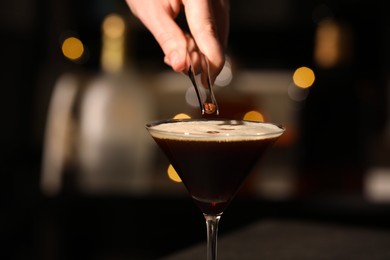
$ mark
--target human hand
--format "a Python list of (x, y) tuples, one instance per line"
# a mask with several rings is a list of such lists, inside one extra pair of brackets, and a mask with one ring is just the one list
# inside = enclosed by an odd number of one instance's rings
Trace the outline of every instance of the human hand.
[[(223, 67), (225, 61), (224, 50), (227, 45), (227, 41), (229, 30), (229, 0), (126, 0), (126, 1), (132, 12), (146, 27), (156, 39), (165, 55), (164, 62), (172, 67), (173, 70), (177, 72), (187, 71), (189, 67), (189, 61), (187, 60), (189, 48), (193, 48), (187, 43), (193, 41), (198, 49), (207, 57), (210, 65), (210, 77), (213, 82)], [(175, 21), (175, 19), (181, 11), (183, 6), (189, 29), (191, 34), (190, 39)]]

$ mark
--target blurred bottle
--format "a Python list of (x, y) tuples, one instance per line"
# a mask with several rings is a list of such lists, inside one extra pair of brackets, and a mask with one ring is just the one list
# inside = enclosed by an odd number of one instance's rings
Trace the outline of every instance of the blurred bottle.
[[(65, 75), (59, 79), (53, 94), (47, 125), (44, 156), (42, 185), (45, 192), (51, 194), (58, 193), (62, 188), (69, 189), (76, 189), (80, 192), (90, 194), (138, 194), (147, 192), (150, 184), (150, 152), (153, 147), (151, 141), (144, 128), (145, 123), (151, 120), (154, 109), (152, 99), (143, 83), (142, 77), (139, 76), (131, 59), (131, 53), (126, 55), (125, 50), (131, 51), (130, 45), (124, 40), (130, 35), (123, 18), (116, 14), (110, 14), (104, 20), (102, 26), (102, 32), (101, 73), (93, 76)], [(58, 141), (58, 134), (64, 137)]]
[(125, 38), (127, 30), (123, 18), (115, 14), (106, 17), (102, 25), (102, 42), (101, 65), (103, 71), (101, 75), (92, 80), (85, 93), (80, 110), (80, 139), (78, 143), (80, 152), (79, 161), (82, 173), (80, 180), (85, 189), (95, 191), (124, 192), (146, 192), (149, 181), (149, 139), (145, 132), (144, 124), (151, 119), (152, 110), (151, 106), (153, 103), (136, 71), (130, 55), (126, 55), (131, 59), (125, 59), (126, 42)]

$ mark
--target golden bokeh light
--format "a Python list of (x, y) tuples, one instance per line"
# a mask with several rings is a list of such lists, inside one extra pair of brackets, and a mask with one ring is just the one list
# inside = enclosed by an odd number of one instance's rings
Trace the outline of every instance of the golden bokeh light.
[(319, 24), (316, 30), (315, 38), (314, 53), (314, 59), (316, 63), (321, 67), (326, 68), (331, 68), (342, 64), (346, 64), (350, 62), (353, 54), (353, 37), (351, 29), (347, 24), (341, 22), (337, 22), (333, 19), (326, 19)]
[(118, 72), (122, 70), (125, 63), (125, 39), (126, 25), (124, 19), (120, 15), (116, 14), (109, 14), (104, 20), (102, 24), (102, 31), (103, 37), (101, 61), (101, 65), (104, 71), (112, 73)]
[(176, 115), (172, 118), (175, 119), (188, 119), (192, 118), (188, 115), (184, 113), (180, 113)]
[(168, 167), (167, 172), (168, 176), (172, 181), (177, 182), (181, 182), (181, 180), (173, 166), (170, 164)]
[(103, 33), (108, 37), (113, 38), (117, 38), (122, 37), (125, 31), (125, 24), (124, 20), (120, 15), (114, 14), (109, 14), (104, 20), (102, 25), (103, 29)]
[(243, 118), (245, 120), (255, 121), (260, 122), (264, 122), (264, 117), (260, 112), (256, 111), (250, 111), (246, 113)]
[(84, 47), (82, 41), (75, 37), (70, 37), (66, 39), (65, 39), (62, 44), (62, 51), (64, 56), (69, 59), (74, 60), (80, 59), (84, 52)]
[(300, 67), (294, 72), (293, 77), (293, 81), (295, 85), (301, 88), (307, 88), (311, 87), (315, 80), (315, 75), (312, 69), (311, 69), (307, 67)]

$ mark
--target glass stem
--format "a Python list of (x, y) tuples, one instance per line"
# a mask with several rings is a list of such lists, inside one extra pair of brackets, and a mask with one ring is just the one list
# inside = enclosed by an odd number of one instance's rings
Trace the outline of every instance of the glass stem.
[(219, 221), (221, 217), (221, 215), (210, 215), (204, 214), (205, 220), (206, 218), (207, 236), (207, 260), (216, 260), (217, 258), (217, 245), (218, 225)]

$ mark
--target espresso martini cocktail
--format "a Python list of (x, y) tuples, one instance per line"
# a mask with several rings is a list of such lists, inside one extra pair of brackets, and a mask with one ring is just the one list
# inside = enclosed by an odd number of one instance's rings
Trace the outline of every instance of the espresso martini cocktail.
[(218, 222), (223, 212), (238, 191), (241, 185), (263, 154), (280, 136), (284, 132), (284, 128), (270, 123), (264, 123), (240, 120), (227, 120), (213, 119), (209, 120), (193, 119), (175, 120), (155, 121), (146, 125), (149, 132), (158, 145), (165, 154), (180, 177), (187, 190), (206, 218), (208, 241), (208, 260), (216, 259), (216, 247)]

